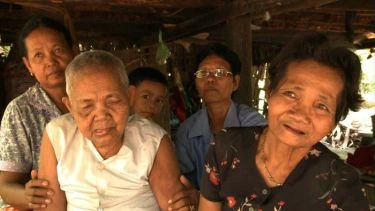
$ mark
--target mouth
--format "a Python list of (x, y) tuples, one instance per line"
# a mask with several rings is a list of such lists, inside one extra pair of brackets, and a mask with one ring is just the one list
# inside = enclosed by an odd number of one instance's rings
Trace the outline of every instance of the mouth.
[(153, 115), (152, 112), (141, 112), (142, 115), (146, 117), (151, 117)]
[(208, 88), (207, 88), (203, 91), (206, 92), (217, 92), (217, 89), (212, 87)]
[(109, 133), (111, 129), (109, 128), (105, 128), (107, 129), (96, 129), (94, 130), (94, 134), (97, 136), (104, 136), (108, 134), (109, 134)]
[(59, 77), (64, 75), (64, 72), (56, 71), (52, 71), (48, 73), (47, 72), (47, 77), (54, 77), (59, 76)]
[(303, 131), (298, 129), (286, 124), (284, 124), (285, 129), (286, 128), (293, 133), (299, 136), (302, 136), (307, 134)]

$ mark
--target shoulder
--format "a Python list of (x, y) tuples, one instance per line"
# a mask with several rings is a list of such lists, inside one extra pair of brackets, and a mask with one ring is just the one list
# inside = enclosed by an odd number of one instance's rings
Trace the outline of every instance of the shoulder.
[(142, 117), (136, 114), (135, 114), (131, 116), (130, 115), (128, 122), (128, 126), (132, 128), (136, 128), (139, 130), (146, 131), (144, 132), (151, 130), (149, 131), (157, 132), (166, 133), (166, 132), (161, 126), (154, 122), (148, 119)]
[(187, 136), (187, 133), (197, 127), (197, 124), (202, 125), (205, 120), (207, 117), (206, 111), (205, 109), (201, 109), (199, 110), (193, 114), (188, 118), (181, 123), (177, 130), (177, 140), (181, 139), (183, 137)]
[(57, 127), (70, 126), (75, 125), (75, 122), (71, 113), (67, 113), (67, 114), (62, 115), (51, 120), (47, 125), (51, 125)]
[(17, 97), (11, 101), (10, 101), (5, 110), (3, 114), (2, 124), (11, 124), (12, 127), (26, 121), (27, 121), (27, 117), (34, 114), (36, 114), (39, 112), (35, 112), (32, 104), (30, 104), (29, 99), (27, 94), (29, 90)]
[(37, 83), (35, 85), (28, 88), (28, 90), (12, 100), (7, 106), (5, 111), (4, 114), (7, 113), (13, 115), (20, 115), (31, 116), (29, 115), (41, 116), (40, 113), (41, 108), (39, 104), (44, 102), (45, 101), (40, 99), (40, 92), (44, 92)]
[(22, 94), (10, 101), (8, 105), (7, 106), (6, 111), (9, 110), (11, 111), (21, 107), (30, 106), (29, 101), (29, 95), (31, 87), (30, 89), (29, 87), (29, 90), (28, 90)]
[(254, 109), (244, 104), (235, 104), (237, 112), (237, 113), (241, 126), (259, 126), (266, 125), (266, 121), (263, 115), (258, 112)]
[(182, 122), (179, 128), (184, 129), (184, 128), (188, 128), (196, 123), (197, 123), (204, 119), (207, 114), (205, 109), (200, 109), (185, 120)]
[(51, 120), (46, 126), (46, 131), (51, 140), (52, 140), (54, 136), (57, 136), (57, 138), (63, 136), (65, 137), (67, 134), (71, 134), (75, 133), (76, 130), (78, 130), (77, 126), (71, 114), (69, 113), (67, 113)]
[(159, 142), (163, 136), (167, 134), (167, 133), (161, 126), (154, 122), (145, 118), (139, 116), (139, 115), (135, 114), (131, 116), (130, 115), (128, 122), (127, 128), (126, 129), (126, 133), (130, 133), (135, 136), (142, 137), (141, 141), (152, 140)]
[(217, 149), (236, 148), (248, 147), (255, 144), (258, 136), (262, 130), (264, 128), (258, 127), (234, 127), (230, 128), (224, 129), (219, 133), (214, 135), (214, 139), (213, 143)]
[[(337, 182), (342, 185), (346, 186), (351, 184), (360, 183), (359, 172), (353, 167), (347, 164), (342, 160), (334, 153), (330, 151), (327, 147), (320, 143), (319, 143), (308, 153), (308, 158), (316, 161), (314, 166), (316, 171), (329, 176), (327, 180), (321, 180), (323, 181), (332, 182), (332, 180)], [(319, 173), (317, 176), (319, 177)]]

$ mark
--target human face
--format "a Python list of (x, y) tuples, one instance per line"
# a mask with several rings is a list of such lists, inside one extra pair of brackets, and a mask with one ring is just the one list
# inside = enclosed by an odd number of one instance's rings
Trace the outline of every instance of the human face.
[(27, 56), (22, 58), (25, 65), (31, 74), (35, 76), (36, 79), (44, 89), (48, 90), (57, 87), (65, 87), (65, 77), (64, 73), (65, 69), (68, 64), (73, 58), (73, 53), (71, 49), (64, 38), (63, 34), (59, 32), (52, 29), (48, 28), (41, 27), (34, 30), (26, 37), (24, 41), (27, 51)]
[(276, 89), (270, 93), (268, 108), (268, 130), (273, 138), (291, 147), (309, 148), (315, 144), (331, 131), (335, 126), (335, 114), (340, 95), (343, 89), (343, 80), (337, 71), (327, 66), (318, 63), (312, 60), (306, 60), (299, 62), (291, 63), (287, 68), (286, 75), (280, 81)]
[(166, 95), (166, 86), (161, 83), (149, 80), (145, 80), (141, 82), (136, 86), (130, 86), (130, 90), (135, 93), (132, 94), (131, 107), (134, 113), (138, 113), (145, 118), (153, 119), (160, 113), (164, 103)]
[[(202, 78), (195, 78), (196, 87), (200, 96), (206, 104), (225, 102), (229, 102), (231, 98), (232, 93), (238, 88), (240, 77), (237, 75), (233, 76), (229, 74), (224, 77), (216, 77), (212, 74), (210, 74), (206, 77)], [(216, 69), (224, 69), (231, 72), (231, 66), (226, 60), (219, 56), (215, 55), (209, 55), (199, 64), (199, 69), (209, 70)]]
[(103, 72), (98, 69), (107, 67), (85, 67), (88, 68), (95, 68), (99, 71), (89, 71), (89, 74), (84, 72), (84, 68), (81, 74), (76, 77), (72, 83), (72, 92), (68, 99), (64, 101), (69, 110), (72, 114), (76, 122), (78, 127), (84, 136), (88, 138), (95, 143), (105, 143), (122, 140), (129, 113), (129, 106), (127, 93), (124, 89), (117, 75), (113, 73)]

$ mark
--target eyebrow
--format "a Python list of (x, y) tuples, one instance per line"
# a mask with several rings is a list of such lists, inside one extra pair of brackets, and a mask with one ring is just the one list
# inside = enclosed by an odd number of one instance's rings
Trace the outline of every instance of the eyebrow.
[[(319, 97), (325, 100), (332, 100), (333, 102), (334, 98), (330, 93), (319, 93)], [(298, 85), (299, 84), (294, 81), (294, 80), (290, 80), (291, 84), (292, 84), (292, 88), (298, 90), (304, 90), (303, 88)]]

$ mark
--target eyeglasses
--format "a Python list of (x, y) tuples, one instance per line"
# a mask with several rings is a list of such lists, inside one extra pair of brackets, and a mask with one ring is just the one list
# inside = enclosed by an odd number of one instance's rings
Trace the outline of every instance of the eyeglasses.
[(193, 74), (197, 77), (195, 78), (204, 78), (210, 75), (211, 74), (218, 78), (220, 78), (225, 77), (229, 75), (233, 75), (233, 73), (229, 71), (222, 68), (218, 68), (214, 69), (200, 69)]

